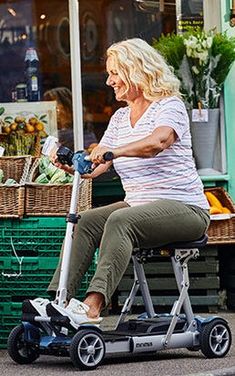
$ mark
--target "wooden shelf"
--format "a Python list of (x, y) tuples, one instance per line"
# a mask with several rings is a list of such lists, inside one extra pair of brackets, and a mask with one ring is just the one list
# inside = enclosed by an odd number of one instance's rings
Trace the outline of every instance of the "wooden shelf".
[(200, 176), (200, 177), (203, 182), (218, 181), (229, 181), (230, 177), (228, 174), (224, 174), (226, 175), (216, 175)]

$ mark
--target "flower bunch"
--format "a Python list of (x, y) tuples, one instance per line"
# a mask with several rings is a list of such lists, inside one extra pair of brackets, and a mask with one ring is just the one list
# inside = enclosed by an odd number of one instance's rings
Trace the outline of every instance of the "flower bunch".
[(158, 40), (154, 40), (153, 45), (166, 59), (169, 64), (173, 67), (176, 75), (181, 80), (181, 90), (188, 108), (215, 108), (219, 106), (219, 100), (222, 88), (231, 66), (235, 59), (235, 38), (228, 37), (226, 33), (216, 33), (212, 30), (207, 32), (198, 28), (192, 29), (182, 35), (170, 34), (165, 36), (161, 36)]
[[(208, 35), (204, 32), (201, 33), (197, 35), (189, 35), (187, 39), (184, 39), (184, 43), (186, 47), (186, 54), (188, 58), (196, 59), (197, 63), (198, 62), (199, 66), (203, 66), (207, 61), (209, 57), (209, 52), (212, 45), (213, 39), (212, 35)], [(197, 75), (199, 72), (196, 65), (193, 65), (192, 68), (195, 72)]]

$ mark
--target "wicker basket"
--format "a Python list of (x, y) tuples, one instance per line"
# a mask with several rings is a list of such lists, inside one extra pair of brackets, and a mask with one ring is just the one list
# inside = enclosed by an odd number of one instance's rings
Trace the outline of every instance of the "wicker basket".
[(32, 157), (28, 156), (22, 157), (0, 157), (0, 167), (4, 173), (4, 180), (11, 178), (15, 179), (18, 183), (11, 186), (5, 186), (4, 184), (0, 184), (0, 218), (21, 218), (24, 214), (25, 187), (24, 184), (26, 180), (32, 161)]
[[(25, 187), (26, 191), (25, 196), (25, 214), (32, 216), (62, 216), (66, 215), (69, 211), (72, 189), (72, 184), (43, 184), (33, 183), (38, 173), (38, 167), (39, 157), (34, 162), (31, 168)], [(92, 179), (86, 179), (82, 180), (79, 191), (78, 212), (84, 211), (91, 208), (92, 192)]]
[[(208, 235), (208, 243), (211, 244), (219, 243), (228, 244), (235, 243), (235, 217), (221, 220), (211, 220), (211, 222), (207, 233)], [(226, 207), (232, 212), (230, 213), (235, 213), (235, 206), (232, 200), (224, 188), (220, 187), (212, 188), (204, 190), (213, 193), (217, 197), (224, 207)]]
[(30, 156), (8, 156), (4, 157), (0, 157), (0, 167), (4, 172), (4, 178), (6, 181), (9, 177), (15, 180), (19, 183), (25, 181), (27, 174), (28, 176), (30, 165), (31, 167), (32, 157)]

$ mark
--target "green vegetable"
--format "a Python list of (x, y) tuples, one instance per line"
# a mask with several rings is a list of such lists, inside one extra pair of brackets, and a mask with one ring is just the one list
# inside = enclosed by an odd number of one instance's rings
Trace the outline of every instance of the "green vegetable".
[(63, 170), (53, 165), (49, 158), (49, 157), (44, 156), (40, 158), (39, 165), (39, 169), (40, 175), (36, 178), (35, 182), (45, 184), (49, 183), (54, 184), (63, 184), (72, 183), (74, 177)]
[(17, 184), (18, 184), (14, 179), (10, 178), (9, 178), (5, 181), (4, 185), (11, 186)]
[(67, 183), (73, 183), (74, 177), (73, 175), (67, 174), (66, 175)]
[(50, 178), (52, 178), (57, 171), (61, 171), (60, 169), (55, 166), (51, 163), (50, 163), (46, 169), (45, 168), (44, 173)]
[(2, 169), (0, 169), (0, 183), (3, 183), (4, 173)]
[(45, 173), (43, 173), (39, 175), (34, 182), (37, 183), (43, 184), (47, 184), (49, 181)]
[(41, 173), (45, 172), (46, 169), (50, 164), (51, 163), (49, 158), (45, 156), (46, 157), (41, 157), (39, 163), (39, 172)]
[(65, 182), (66, 178), (66, 174), (64, 170), (58, 169), (57, 169), (56, 173), (53, 175), (50, 181), (50, 183), (57, 183), (55, 184), (61, 183), (63, 184)]

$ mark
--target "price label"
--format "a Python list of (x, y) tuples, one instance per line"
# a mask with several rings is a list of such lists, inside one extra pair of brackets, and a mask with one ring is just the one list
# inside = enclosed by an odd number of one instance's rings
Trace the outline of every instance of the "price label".
[(193, 109), (192, 112), (192, 121), (195, 122), (208, 122), (208, 110), (206, 109), (200, 109), (202, 110), (197, 109)]
[(42, 154), (46, 156), (48, 156), (53, 152), (51, 151), (57, 150), (59, 146), (58, 140), (59, 139), (53, 136), (48, 136), (46, 139), (42, 149)]

